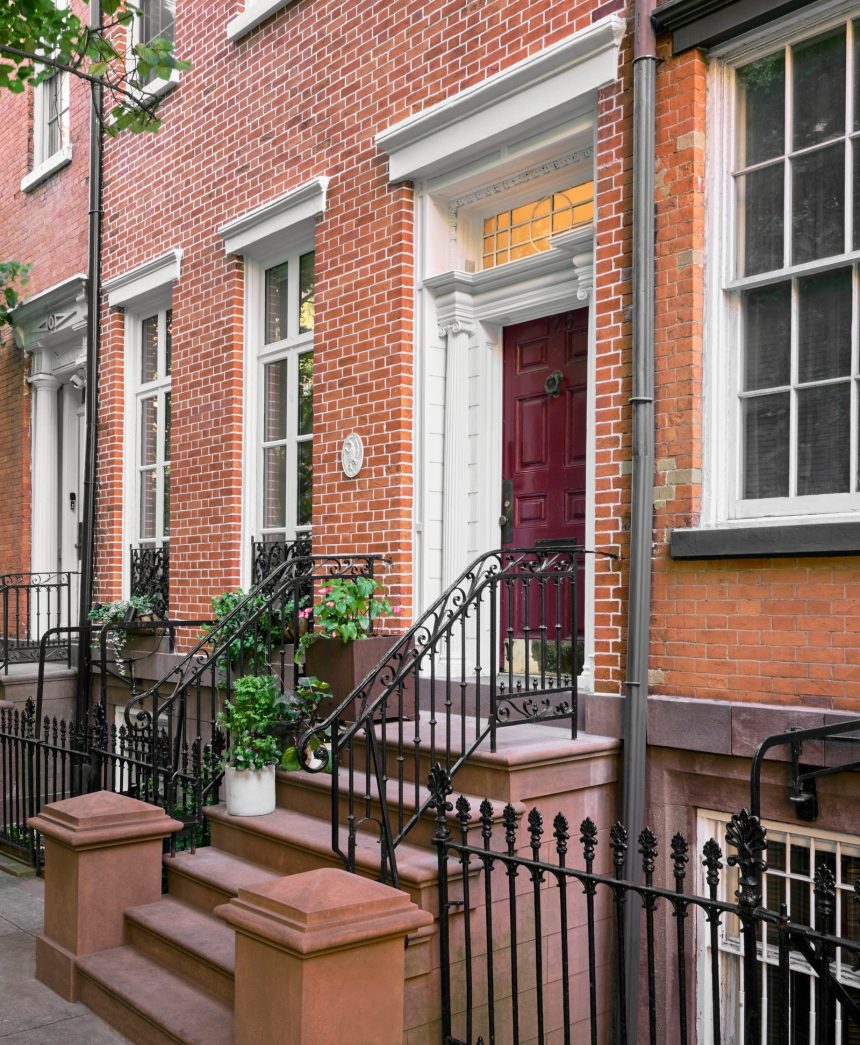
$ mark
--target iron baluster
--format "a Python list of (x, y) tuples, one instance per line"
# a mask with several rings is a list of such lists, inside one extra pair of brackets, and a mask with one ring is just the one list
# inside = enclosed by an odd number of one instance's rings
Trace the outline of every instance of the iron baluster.
[(469, 801), (461, 794), (455, 805), (460, 832), (461, 843), (460, 856), (462, 875), (464, 925), (464, 934), (466, 989), (466, 1041), (471, 1043), (473, 1028), (473, 988), (472, 965), (472, 946), (469, 885), (470, 857), (467, 847), (468, 841), (468, 829), (471, 811)]
[[(561, 947), (563, 1021), (564, 1045), (570, 1045), (569, 947), (568, 936), (567, 875), (559, 874), (556, 879), (559, 890), (560, 939)], [(559, 867), (563, 871), (565, 867), (568, 844), (570, 836), (568, 822), (565, 816), (559, 812), (553, 820), (553, 834)]]
[(480, 805), (481, 831), (483, 847), (482, 862), (484, 882), (485, 928), (488, 1011), (488, 1032), (490, 1045), (495, 1045), (495, 988), (493, 954), (493, 924), (492, 875), (494, 860), (490, 853), (490, 842), (492, 837), (493, 805), (485, 798)]
[(716, 905), (718, 887), (722, 868), (722, 851), (716, 840), (711, 838), (704, 845), (702, 862), (706, 872), (706, 882), (711, 903), (705, 910), (709, 928), (710, 952), (710, 971), (712, 1008), (711, 1019), (715, 1045), (721, 1045), (722, 1036), (721, 1025), (719, 958), (719, 937), (720, 915), (719, 909)]
[(686, 1045), (688, 1039), (687, 1020), (686, 959), (686, 946), (685, 925), (687, 914), (687, 904), (683, 897), (686, 865), (689, 861), (687, 840), (679, 833), (675, 833), (671, 842), (673, 873), (675, 881), (675, 891), (679, 899), (674, 901), (673, 908), (676, 924), (679, 1006), (679, 1028), (681, 1045)]
[(776, 924), (778, 941), (778, 978), (779, 990), (778, 1023), (777, 1030), (780, 1041), (788, 1042), (790, 1037), (791, 980), (790, 969), (789, 922), (786, 903), (781, 903), (779, 917)]
[[(506, 864), (508, 882), (508, 893), (511, 939), (510, 957), (512, 1004), (512, 1029), (514, 1045), (519, 1045), (518, 953), (517, 948), (517, 910), (516, 879), (518, 875), (517, 865), (509, 858)], [(514, 855), (516, 840), (516, 812), (509, 802), (503, 810), (503, 820), (508, 858)]]
[[(612, 889), (615, 903), (616, 941), (616, 974), (619, 987), (617, 1011), (619, 1031), (618, 1038), (620, 1045), (627, 1045), (626, 1005), (624, 909), (626, 900), (625, 891), (620, 885), (615, 884)], [(613, 852), (613, 864), (616, 883), (622, 881), (628, 845), (626, 828), (617, 821), (610, 830), (610, 846)]]
[(653, 884), (653, 876), (658, 849), (656, 835), (647, 825), (639, 835), (639, 851), (642, 857), (642, 868), (646, 887), (646, 891), (642, 899), (646, 921), (647, 985), (648, 994), (649, 1038), (650, 1045), (656, 1045), (656, 986), (654, 944), (654, 914), (657, 898), (649, 891)]
[(443, 1041), (448, 1042), (452, 1033), (451, 1013), (451, 989), (450, 978), (448, 880), (447, 863), (450, 832), (447, 821), (447, 814), (453, 808), (447, 797), (453, 792), (448, 772), (437, 762), (429, 772), (428, 789), (430, 793), (430, 809), (435, 811), (436, 823), (433, 841), (437, 848), (437, 865), (439, 896), (439, 940), (441, 964), (440, 972), (441, 988), (441, 1016)]
[[(831, 986), (831, 963), (834, 953), (833, 947), (826, 938), (821, 938), (817, 949), (818, 967), (818, 975), (816, 979), (816, 1045), (828, 1045), (832, 1041), (835, 1028), (835, 1011)], [(823, 864), (815, 871), (814, 884), (815, 929), (823, 937), (831, 933), (836, 893), (835, 884), (835, 876), (830, 868)]]
[(597, 843), (597, 827), (589, 817), (582, 821), (580, 828), (580, 842), (583, 848), (583, 857), (585, 865), (586, 877), (583, 883), (583, 888), (586, 899), (587, 919), (590, 1027), (591, 1027), (591, 1045), (597, 1045), (597, 1012), (594, 901), (596, 886), (593, 876), (593, 864)]
[(766, 833), (758, 817), (744, 809), (732, 817), (727, 827), (727, 842), (738, 850), (727, 858), (728, 866), (737, 866), (739, 870), (739, 885), (736, 893), (739, 918), (741, 922), (743, 942), (744, 1002), (744, 1045), (760, 1045), (762, 1032), (760, 985), (760, 971), (757, 952), (757, 925), (755, 914), (761, 903), (761, 876), (768, 866), (762, 856), (767, 848)]
[(535, 971), (537, 1006), (538, 1042), (542, 1044), (544, 1040), (544, 1008), (542, 948), (540, 944), (542, 937), (541, 896), (541, 886), (544, 881), (544, 875), (539, 867), (541, 839), (543, 832), (543, 818), (535, 807), (528, 815), (528, 828), (530, 844), (534, 864), (531, 874), (533, 886), (533, 897), (535, 932)]

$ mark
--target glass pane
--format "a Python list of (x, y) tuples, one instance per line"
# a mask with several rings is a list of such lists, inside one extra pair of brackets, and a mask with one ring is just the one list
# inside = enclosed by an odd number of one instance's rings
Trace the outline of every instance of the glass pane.
[(791, 283), (782, 283), (777, 285), (746, 292), (743, 297), (744, 337), (744, 390), (752, 390), (789, 384), (790, 378), (791, 350)]
[(156, 38), (162, 38), (173, 42), (175, 34), (175, 0), (144, 0), (139, 3), (142, 16), (142, 42), (148, 44)]
[(144, 466), (155, 464), (157, 459), (157, 423), (158, 419), (157, 398), (154, 396), (141, 401), (141, 415), (140, 464)]
[(269, 344), (285, 339), (288, 335), (287, 308), (288, 264), (284, 263), (266, 271), (265, 278), (265, 343)]
[(790, 908), (789, 912), (791, 920), (806, 925), (811, 925), (812, 909), (810, 901), (810, 885), (807, 881), (792, 879), (790, 885)]
[(844, 26), (836, 30), (793, 47), (793, 148), (797, 150), (826, 141), (845, 132), (846, 32)]
[(287, 438), (287, 411), (288, 361), (284, 359), (266, 365), (264, 369), (264, 440), (271, 441)]
[(164, 438), (165, 442), (164, 449), (164, 460), (169, 462), (171, 455), (171, 395), (168, 391), (165, 396), (165, 431)]
[(139, 537), (144, 538), (151, 538), (156, 536), (156, 494), (157, 474), (155, 468), (140, 473), (140, 528)]
[(167, 310), (165, 324), (165, 369), (166, 375), (170, 375), (172, 368), (172, 310)]
[(299, 356), (299, 400), (298, 423), (298, 435), (311, 434), (313, 426), (313, 352), (308, 352)]
[(792, 216), (793, 260), (795, 264), (842, 253), (844, 248), (844, 142), (802, 156), (792, 161), (793, 173)]
[(854, 72), (854, 96), (853, 119), (853, 129), (856, 130), (860, 129), (860, 20), (856, 20), (853, 24), (854, 56), (853, 64)]
[(264, 487), (263, 496), (264, 500), (263, 511), (265, 527), (285, 526), (286, 517), (286, 451), (284, 446), (264, 449)]
[(739, 212), (743, 218), (740, 239), (740, 263), (743, 275), (750, 275), (781, 268), (783, 264), (783, 213), (784, 183), (783, 164), (779, 163), (737, 178)]
[(315, 273), (314, 264), (315, 258), (314, 251), (300, 256), (300, 285), (299, 308), (299, 332), (304, 333), (314, 330), (314, 303)]
[(798, 390), (798, 474), (797, 491), (799, 495), (821, 494), (848, 491), (850, 487), (849, 473), (850, 465), (850, 386), (847, 381), (838, 384)]
[(810, 872), (810, 852), (808, 846), (793, 844), (791, 847), (791, 873), (809, 876)]
[(743, 403), (744, 446), (744, 497), (748, 499), (787, 496), (789, 492), (789, 392), (746, 399)]
[(774, 841), (770, 833), (768, 835), (767, 861), (769, 869), (774, 870), (785, 870), (786, 847), (784, 842)]
[(860, 138), (853, 140), (851, 145), (853, 154), (853, 196), (854, 216), (853, 249), (860, 249)]
[(782, 154), (784, 150), (785, 98), (785, 54), (782, 50), (739, 69), (737, 74), (740, 141), (739, 146), (739, 167), (748, 166)]
[(297, 506), (296, 525), (301, 526), (310, 525), (312, 521), (312, 442), (305, 441), (297, 445)]
[(852, 301), (851, 269), (839, 271), (798, 280), (799, 320), (799, 381), (806, 382), (850, 374)]
[(170, 530), (170, 466), (166, 465), (164, 469), (163, 510), (163, 536), (168, 537)]
[(142, 348), (141, 353), (141, 383), (146, 383), (158, 379), (158, 315), (143, 320), (141, 327)]
[(848, 855), (843, 852), (841, 855), (841, 880), (842, 884), (852, 889), (856, 881), (860, 880), (860, 858), (856, 855)]
[(44, 86), (46, 107), (46, 138), (44, 159), (52, 156), (62, 148), (62, 75), (56, 74), (46, 81)]
[(807, 973), (791, 971), (790, 982), (791, 1011), (790, 1022), (791, 1045), (811, 1045), (813, 1039), (810, 1025), (812, 1018), (811, 979)]

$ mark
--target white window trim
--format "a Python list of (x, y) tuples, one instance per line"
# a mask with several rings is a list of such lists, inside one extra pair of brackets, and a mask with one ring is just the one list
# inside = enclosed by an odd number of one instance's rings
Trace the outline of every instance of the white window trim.
[(235, 43), (282, 8), (286, 7), (292, 0), (252, 0), (246, 4), (245, 10), (231, 19), (227, 24), (226, 35), (228, 40)]
[[(158, 329), (158, 361), (164, 361), (166, 349), (166, 326), (161, 317), (172, 308), (170, 298), (164, 297), (159, 301), (127, 316), (126, 329), (126, 377), (134, 383), (125, 385), (127, 389), (133, 388), (133, 396), (127, 396), (126, 415), (131, 427), (126, 430), (126, 440), (132, 463), (127, 492), (131, 507), (131, 525), (128, 542), (140, 547), (145, 546), (163, 547), (169, 544), (169, 531), (164, 533), (164, 481), (157, 482), (155, 511), (156, 533), (150, 537), (140, 536), (141, 503), (140, 490), (140, 478), (143, 470), (154, 470), (156, 474), (162, 473), (167, 461), (164, 455), (166, 410), (164, 406), (165, 398), (172, 390), (172, 379), (166, 372), (154, 381), (142, 382), (140, 375), (142, 360), (142, 324), (148, 319), (157, 317)], [(142, 401), (155, 397), (157, 404), (156, 460), (145, 469), (141, 465), (142, 433)]]
[(320, 175), (300, 185), (279, 197), (232, 220), (218, 230), (224, 242), (225, 253), (241, 255), (270, 263), (285, 253), (285, 244), (301, 240), (313, 241), (314, 220), (324, 215), (330, 178)]
[(103, 289), (107, 297), (109, 307), (133, 308), (136, 312), (146, 306), (146, 299), (151, 296), (162, 297), (172, 283), (178, 281), (183, 253), (180, 248), (174, 248), (157, 257), (146, 262), (105, 282)]
[(732, 174), (736, 134), (734, 69), (795, 40), (814, 35), (857, 14), (856, 0), (836, 0), (780, 20), (711, 52), (708, 89), (706, 198), (710, 200), (706, 215), (705, 305), (702, 418), (703, 480), (700, 528), (764, 526), (774, 523), (795, 524), (853, 519), (860, 508), (860, 492), (779, 498), (744, 499), (740, 495), (742, 460), (738, 395), (740, 358), (737, 350), (742, 338), (740, 296), (732, 291), (780, 281), (794, 275), (836, 268), (859, 260), (859, 251), (745, 279), (736, 279), (734, 270), (737, 247), (734, 186)]
[(36, 166), (26, 175), (21, 179), (20, 188), (22, 192), (30, 192), (49, 178), (55, 173), (71, 163), (73, 156), (73, 145), (69, 141), (63, 145), (61, 149), (43, 162)]

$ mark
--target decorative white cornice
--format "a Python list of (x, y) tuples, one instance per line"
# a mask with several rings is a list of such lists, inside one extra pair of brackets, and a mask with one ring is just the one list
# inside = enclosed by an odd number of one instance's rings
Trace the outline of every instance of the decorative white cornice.
[(182, 255), (182, 250), (175, 248), (104, 283), (104, 289), (110, 307), (134, 307), (146, 303), (147, 299), (166, 291), (179, 279)]
[(391, 181), (435, 176), (487, 153), (493, 148), (512, 143), (570, 118), (572, 106), (591, 104), (595, 90), (617, 79), (618, 53), (626, 22), (619, 15), (610, 15), (479, 83), (401, 122), (375, 136), (377, 145), (389, 155), (389, 176)]
[(85, 274), (78, 274), (38, 294), (16, 307), (12, 313), (14, 336), (18, 346), (28, 352), (51, 350), (85, 334), (87, 311), (86, 292), (87, 282)]
[(577, 298), (583, 301), (588, 300), (593, 292), (594, 272), (594, 254), (593, 233), (591, 227), (584, 227), (554, 236), (550, 240), (552, 249), (559, 251), (569, 256), (574, 268), (577, 279)]
[(288, 234), (298, 233), (302, 225), (311, 223), (325, 212), (329, 178), (324, 176), (312, 179), (272, 201), (233, 220), (218, 230), (223, 240), (226, 253), (251, 255), (271, 252), (278, 239)]
[(249, 0), (244, 10), (228, 22), (226, 31), (227, 39), (234, 43), (249, 33), (255, 28), (278, 11), (286, 6), (292, 0)]

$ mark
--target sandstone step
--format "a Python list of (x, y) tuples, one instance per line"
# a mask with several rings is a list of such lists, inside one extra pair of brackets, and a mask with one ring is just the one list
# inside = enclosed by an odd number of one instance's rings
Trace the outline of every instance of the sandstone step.
[(235, 934), (227, 924), (215, 916), (174, 897), (167, 895), (155, 903), (128, 909), (125, 914), (129, 942), (161, 966), (172, 970), (192, 981), (228, 1004), (233, 1004), (235, 960)]
[(169, 895), (210, 913), (218, 906), (227, 902), (243, 888), (281, 877), (282, 873), (240, 857), (213, 846), (197, 849), (194, 853), (188, 851), (178, 853), (174, 856), (165, 856), (163, 862), (167, 873)]
[[(252, 864), (258, 864), (282, 875), (297, 873), (322, 867), (343, 867), (343, 862), (331, 847), (332, 832), (329, 820), (315, 817), (290, 809), (277, 808), (273, 813), (254, 817), (235, 817), (227, 813), (223, 805), (206, 807), (205, 813), (209, 820), (213, 846)], [(412, 899), (426, 910), (434, 911), (437, 905), (437, 856), (432, 848), (414, 846), (404, 842), (397, 850), (397, 863), (401, 888), (409, 893)], [(376, 835), (360, 831), (356, 840), (355, 864), (359, 874), (376, 879), (380, 877), (380, 850)], [(342, 848), (346, 847), (346, 827), (341, 830)]]
[(78, 959), (80, 979), (80, 1000), (96, 1013), (138, 1045), (165, 1045), (172, 1042), (187, 1045), (230, 1045), (233, 1041), (233, 1013), (231, 1007), (172, 971), (164, 968), (132, 946), (122, 946)]

